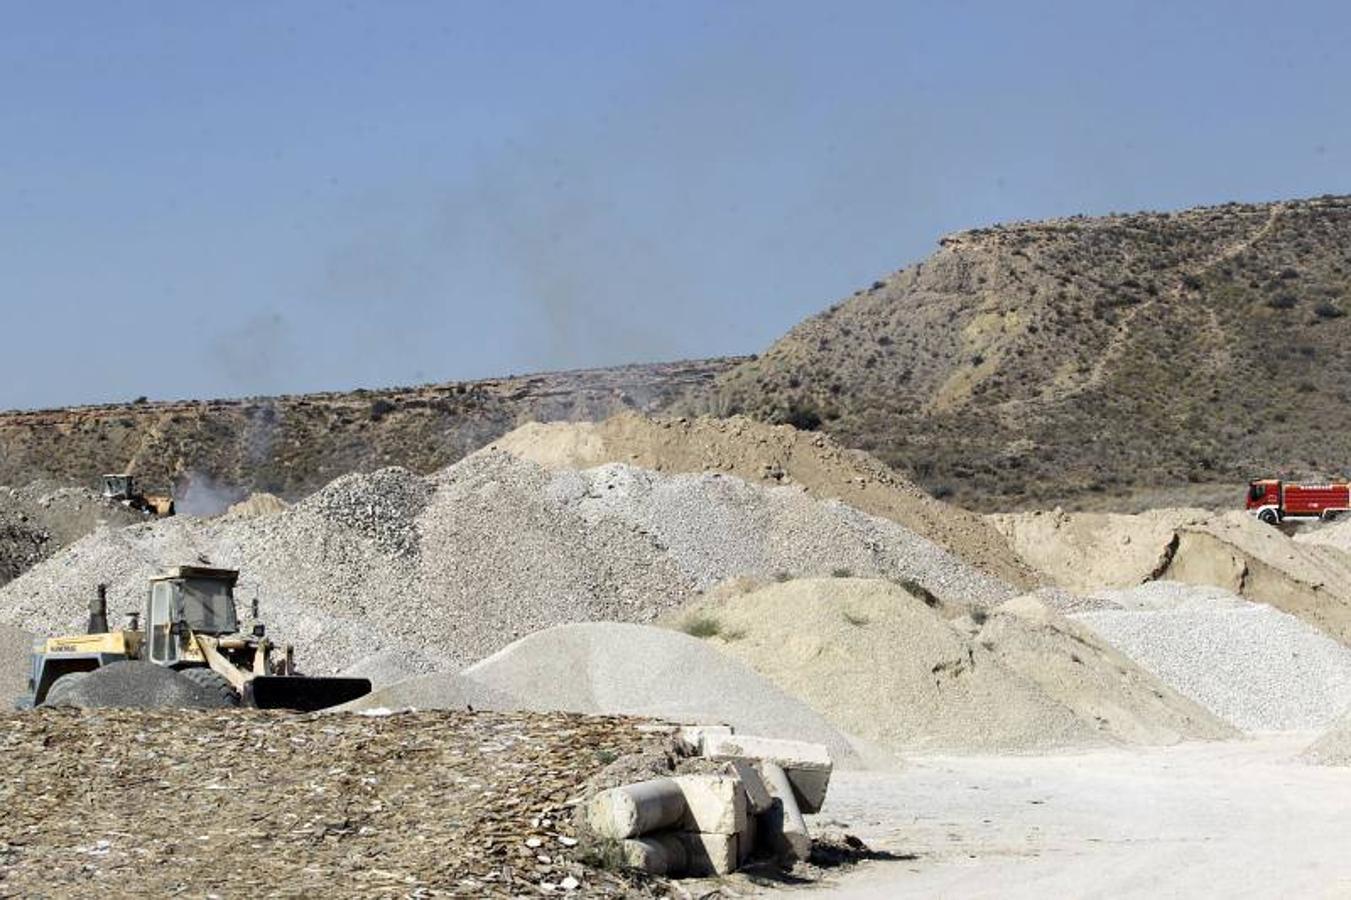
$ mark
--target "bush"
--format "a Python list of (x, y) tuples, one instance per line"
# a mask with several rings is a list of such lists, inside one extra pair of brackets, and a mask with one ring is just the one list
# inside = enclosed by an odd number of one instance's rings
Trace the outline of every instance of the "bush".
[(809, 407), (796, 404), (789, 408), (784, 417), (784, 422), (801, 431), (815, 431), (819, 429), (822, 423), (821, 415), (815, 410)]
[(705, 615), (696, 615), (684, 621), (680, 627), (685, 633), (697, 638), (707, 638), (716, 636), (722, 632), (721, 623), (711, 616)]
[(1284, 293), (1275, 296), (1268, 300), (1268, 306), (1274, 309), (1287, 310), (1293, 308), (1297, 305), (1297, 298), (1292, 294)]
[(831, 576), (835, 578), (847, 578), (852, 577), (852, 570), (847, 567), (836, 567), (831, 570)]
[(378, 398), (371, 402), (369, 413), (370, 421), (377, 422), (398, 408), (395, 403), (383, 398)]
[(1342, 317), (1346, 315), (1345, 311), (1336, 305), (1329, 301), (1323, 301), (1316, 306), (1314, 310), (1315, 314), (1320, 318), (1327, 319), (1333, 319)]

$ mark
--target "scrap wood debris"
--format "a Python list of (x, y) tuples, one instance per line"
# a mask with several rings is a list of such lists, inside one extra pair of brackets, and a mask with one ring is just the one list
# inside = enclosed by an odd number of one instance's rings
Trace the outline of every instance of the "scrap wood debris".
[(73, 895), (97, 890), (164, 896), (520, 896), (561, 895), (663, 897), (669, 889), (660, 879), (587, 867), (581, 860), (569, 805), (586, 781), (620, 755), (653, 751), (663, 740), (635, 719), (578, 715), (441, 711), (380, 716), (298, 716), (257, 711), (57, 710), (0, 714), (0, 896)]

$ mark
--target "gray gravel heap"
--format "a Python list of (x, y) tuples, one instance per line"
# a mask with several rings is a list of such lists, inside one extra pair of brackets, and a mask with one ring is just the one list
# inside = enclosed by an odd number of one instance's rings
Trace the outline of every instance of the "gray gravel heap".
[(1136, 588), (1101, 593), (1099, 598), (1116, 604), (1118, 608), (1093, 610), (1072, 615), (1166, 683), (1241, 729), (1251, 732), (1324, 729), (1351, 706), (1351, 650), (1298, 619), (1262, 604), (1253, 603), (1216, 588), (1156, 582)]
[(239, 568), (241, 614), (256, 594), (270, 635), (296, 645), (298, 666), (310, 674), (330, 674), (379, 654), (409, 654), (410, 669), (457, 670), (536, 630), (579, 621), (651, 622), (717, 581), (741, 574), (828, 574), (833, 570), (911, 577), (942, 597), (989, 604), (1010, 595), (1007, 587), (896, 524), (866, 516), (837, 503), (816, 501), (795, 488), (761, 488), (725, 476), (666, 476), (618, 465), (589, 472), (552, 472), (502, 451), (474, 455), (425, 479), (397, 469), (343, 477), (306, 500), (271, 516), (206, 520), (183, 517), (120, 529), (101, 529), (0, 590), (0, 621), (47, 633), (79, 629), (87, 616), (85, 605), (97, 582), (108, 582), (112, 616), (143, 606), (147, 578), (161, 567), (195, 562)]
[(122, 707), (147, 708), (218, 708), (226, 705), (218, 694), (196, 684), (177, 672), (148, 662), (128, 661), (113, 663), (85, 675), (67, 695), (64, 704), (84, 708)]

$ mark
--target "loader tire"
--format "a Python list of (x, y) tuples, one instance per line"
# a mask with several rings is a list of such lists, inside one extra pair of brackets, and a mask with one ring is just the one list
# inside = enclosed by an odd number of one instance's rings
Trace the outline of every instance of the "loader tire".
[(230, 683), (221, 675), (211, 669), (198, 667), (181, 670), (180, 674), (188, 680), (220, 697), (223, 706), (238, 706), (240, 702), (239, 696)]
[(71, 672), (58, 677), (49, 687), (42, 706), (58, 706), (63, 705), (69, 695), (90, 673), (83, 672)]

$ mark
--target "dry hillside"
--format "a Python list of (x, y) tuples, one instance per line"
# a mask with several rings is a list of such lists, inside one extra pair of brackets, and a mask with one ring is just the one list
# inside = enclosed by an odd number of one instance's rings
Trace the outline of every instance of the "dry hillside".
[(94, 487), (100, 473), (127, 470), (137, 473), (148, 490), (172, 488), (183, 512), (216, 512), (252, 492), (265, 491), (292, 499), (308, 493), (341, 475), (396, 464), (424, 473), (444, 467), (525, 421), (603, 417), (618, 411), (659, 409), (729, 367), (735, 360), (702, 360), (380, 390), (228, 400), (136, 403), (0, 413), (0, 485), (22, 485), (39, 478)]
[(762, 355), (721, 376), (702, 408), (825, 429), (846, 445), (862, 448), (911, 473), (924, 487), (970, 506), (1016, 508), (1052, 505), (1122, 506), (1135, 492), (1173, 485), (1238, 483), (1257, 473), (1337, 474), (1351, 461), (1351, 318), (1351, 197), (1319, 199), (1029, 223), (968, 231), (943, 239), (937, 253), (803, 322)]

